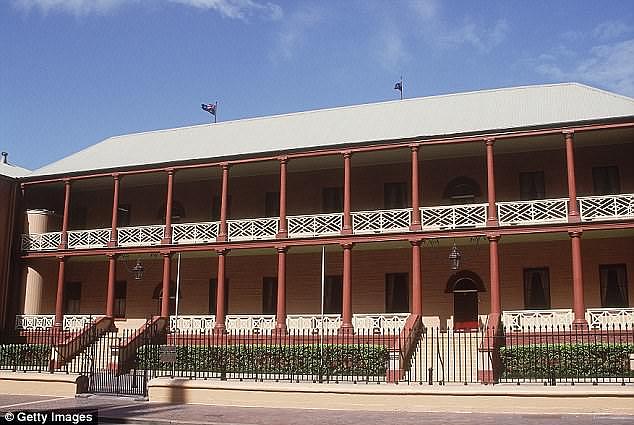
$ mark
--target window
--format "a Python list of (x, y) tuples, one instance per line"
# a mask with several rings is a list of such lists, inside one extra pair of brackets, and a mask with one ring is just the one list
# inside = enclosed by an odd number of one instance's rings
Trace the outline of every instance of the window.
[(117, 210), (118, 214), (117, 222), (119, 227), (125, 227), (130, 225), (131, 221), (131, 208), (130, 204), (121, 204), (123, 205), (119, 205)]
[(385, 275), (385, 313), (402, 313), (409, 312), (409, 296), (408, 273), (389, 273)]
[(125, 318), (126, 314), (127, 281), (117, 281), (115, 285), (115, 292), (114, 315), (115, 318)]
[(326, 213), (339, 212), (343, 211), (343, 189), (340, 187), (330, 187), (328, 188), (323, 188), (322, 193), (322, 212)]
[[(216, 314), (217, 300), (217, 278), (212, 278), (209, 282), (209, 309), (208, 307), (209, 314), (214, 315)], [(229, 279), (225, 279), (225, 288), (224, 301), (225, 315), (228, 311), (229, 293)]]
[(544, 174), (541, 170), (536, 172), (522, 172), (519, 174), (520, 190), (520, 200), (528, 200), (545, 199), (545, 189)]
[(265, 217), (278, 217), (280, 212), (279, 207), (279, 200), (280, 196), (279, 192), (266, 192), (265, 197)]
[(263, 277), (262, 294), (262, 314), (269, 315), (276, 314), (277, 304), (277, 277)]
[(396, 183), (384, 183), (384, 209), (390, 209), (407, 208), (408, 204), (407, 187), (406, 183), (402, 182)]
[(550, 309), (551, 305), (550, 300), (549, 269), (547, 268), (529, 268), (524, 270), (524, 299), (525, 309)]
[[(175, 282), (171, 281), (170, 283), (169, 300), (169, 314), (174, 315), (176, 311), (176, 286)], [(162, 282), (158, 283), (153, 292), (153, 299), (157, 300), (157, 315), (161, 315), (162, 297), (163, 297)], [(179, 303), (182, 298), (182, 294), (179, 290)]]
[(594, 194), (599, 195), (617, 194), (620, 193), (620, 180), (618, 167), (613, 166), (592, 167)]
[(79, 314), (80, 312), (81, 286), (81, 282), (66, 282), (64, 288), (64, 314)]
[(480, 187), (476, 181), (471, 178), (464, 176), (457, 177), (450, 181), (446, 187), (444, 192), (443, 197), (458, 202), (464, 203), (464, 200), (472, 200), (481, 195)]
[(337, 275), (335, 276), (327, 276), (325, 280), (324, 291), (324, 314), (342, 314), (342, 289), (343, 291), (342, 282), (342, 275)]
[(606, 308), (625, 307), (629, 306), (627, 275), (626, 264), (618, 264), (616, 265), (600, 265), (600, 281), (601, 301), (602, 307)]
[[(221, 195), (214, 195), (212, 205), (212, 221), (219, 221), (221, 213)], [(227, 195), (227, 220), (231, 215), (231, 208), (232, 200), (231, 195)]]

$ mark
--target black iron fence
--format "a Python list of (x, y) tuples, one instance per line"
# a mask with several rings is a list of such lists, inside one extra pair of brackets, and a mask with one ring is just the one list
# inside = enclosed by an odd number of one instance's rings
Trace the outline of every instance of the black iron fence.
[(532, 328), (514, 328), (512, 332), (483, 328), (461, 332), (436, 328), (394, 330), (358, 329), (352, 334), (344, 334), (335, 330), (322, 333), (292, 330), (286, 333), (248, 331), (221, 333), (211, 331), (167, 332), (156, 322), (150, 322), (141, 330), (113, 330), (102, 334), (91, 326), (80, 332), (42, 330), (23, 332), (6, 332), (0, 335), (0, 369), (49, 373), (77, 373), (89, 377), (89, 391), (145, 395), (148, 380), (159, 377), (253, 381), (380, 383), (388, 382), (427, 385), (441, 385), (447, 383), (537, 383), (549, 385), (583, 383), (597, 384), (606, 382), (626, 384), (634, 382), (634, 329), (629, 325), (596, 327), (591, 329), (564, 327)]

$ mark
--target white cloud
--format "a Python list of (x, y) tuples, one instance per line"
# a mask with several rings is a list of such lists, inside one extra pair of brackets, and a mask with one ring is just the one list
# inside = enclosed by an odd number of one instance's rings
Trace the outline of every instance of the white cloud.
[(566, 62), (572, 64), (566, 68), (551, 58), (543, 59), (537, 63), (536, 70), (542, 74), (560, 80), (566, 80), (581, 81), (599, 85), (629, 96), (634, 96), (634, 38), (624, 41), (592, 47), (584, 58)]
[(294, 55), (298, 48), (303, 44), (306, 33), (316, 26), (323, 18), (323, 14), (322, 10), (311, 5), (306, 5), (296, 10), (284, 20), (282, 27), (277, 35), (277, 41), (272, 53), (273, 60), (281, 58), (285, 60), (290, 60)]
[[(253, 0), (160, 0), (165, 3), (170, 2), (205, 10), (212, 10), (227, 18), (245, 19), (251, 16), (257, 16), (272, 19), (280, 19), (283, 15), (282, 9), (279, 5), (269, 2), (261, 2)], [(92, 14), (104, 14), (112, 11), (117, 8), (133, 3), (145, 3), (150, 4), (150, 0), (13, 0), (13, 4), (18, 8), (28, 11), (35, 9), (45, 14), (54, 11), (66, 12), (78, 16)], [(154, 5), (158, 0), (151, 0)]]
[(215, 10), (223, 16), (230, 18), (244, 19), (251, 15), (260, 14), (272, 19), (280, 19), (283, 14), (280, 6), (271, 2), (262, 3), (251, 0), (169, 0), (172, 2), (181, 4), (201, 9)]
[(403, 64), (410, 58), (401, 35), (396, 30), (392, 29), (386, 29), (378, 34), (377, 45), (376, 51), (380, 64), (387, 70), (394, 73), (397, 72), (402, 72)]
[(612, 40), (628, 33), (632, 31), (633, 27), (624, 23), (620, 21), (608, 21), (597, 25), (593, 31), (593, 35), (600, 40), (605, 41)]
[(490, 28), (486, 28), (476, 24), (467, 19), (462, 26), (447, 31), (439, 37), (440, 43), (451, 45), (470, 45), (481, 52), (485, 53), (489, 52), (504, 41), (509, 31), (509, 26), (505, 19), (500, 19)]
[(34, 9), (38, 9), (45, 14), (51, 11), (60, 11), (70, 13), (76, 15), (83, 15), (95, 13), (100, 14), (106, 13), (123, 4), (126, 0), (13, 0), (14, 5), (19, 8), (28, 11)]
[(437, 0), (412, 0), (408, 3), (410, 7), (418, 17), (425, 21), (429, 21), (434, 19), (438, 14), (440, 6)]

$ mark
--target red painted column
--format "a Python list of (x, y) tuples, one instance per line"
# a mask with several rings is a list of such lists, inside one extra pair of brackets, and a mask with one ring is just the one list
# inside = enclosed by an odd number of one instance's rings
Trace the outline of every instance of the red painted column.
[(354, 244), (348, 243), (346, 244), (342, 244), (343, 250), (343, 278), (342, 311), (342, 323), (339, 332), (345, 334), (350, 334), (354, 333), (352, 321), (352, 290), (351, 267), (351, 251)]
[(64, 206), (62, 226), (61, 237), (60, 249), (67, 249), (68, 245), (68, 232), (69, 220), (70, 206), (71, 186), (71, 182), (69, 179), (65, 179), (64, 182), (65, 193), (64, 202)]
[(498, 224), (496, 202), (496, 188), (495, 181), (494, 158), (494, 139), (490, 138), (485, 139), (487, 168), (487, 198), (488, 202), (487, 225), (488, 226), (496, 227)]
[(227, 163), (222, 163), (222, 176), (221, 199), (220, 224), (219, 235), (218, 233), (217, 241), (227, 241), (228, 238), (227, 225), (228, 192), (229, 175), (229, 171), (230, 165)]
[(582, 232), (580, 230), (569, 232), (569, 235), (571, 239), (572, 257), (573, 298), (574, 326), (585, 327), (588, 325), (585, 316), (584, 288), (583, 279), (582, 264), (581, 241)]
[(226, 333), (225, 316), (226, 316), (224, 299), (225, 301), (225, 295), (226, 287), (225, 289), (226, 271), (226, 256), (230, 250), (224, 249), (217, 250), (218, 258), (217, 281), (216, 310), (214, 332), (222, 334)]
[(279, 203), (279, 226), (278, 231), (277, 238), (287, 238), (288, 234), (287, 225), (286, 209), (287, 203), (287, 185), (286, 187), (287, 179), (287, 169), (288, 157), (284, 156), (279, 158), (280, 164), (280, 180)]
[(161, 244), (172, 244), (172, 218), (173, 196), (174, 175), (175, 171), (172, 169), (167, 170), (168, 179), (167, 184), (166, 205), (165, 224), (164, 237)]
[(278, 247), (277, 250), (278, 265), (277, 272), (277, 298), (276, 321), (276, 325), (275, 332), (284, 334), (287, 332), (286, 319), (286, 261), (287, 247)]
[(501, 236), (491, 235), (487, 237), (489, 241), (490, 269), (490, 314), (501, 314), (500, 282), (499, 263), (498, 243)]
[(352, 228), (351, 205), (351, 152), (347, 151), (343, 152), (344, 164), (344, 184), (343, 193), (344, 197), (343, 214), (343, 219), (342, 234), (352, 234), (353, 230)]
[(165, 318), (169, 318), (170, 313), (169, 308), (170, 293), (171, 273), (171, 253), (167, 252), (162, 252), (163, 260), (163, 274), (162, 287), (161, 310), (161, 317)]
[(120, 178), (119, 174), (113, 174), (113, 203), (112, 208), (111, 229), (111, 233), (110, 240), (107, 246), (113, 248), (117, 246), (118, 234), (117, 235), (118, 219), (119, 193), (120, 185)]
[(116, 276), (116, 269), (117, 255), (111, 253), (107, 254), (108, 260), (108, 279), (107, 292), (106, 311), (105, 316), (112, 319), (114, 316), (115, 290)]
[(422, 241), (418, 240), (414, 241), (410, 241), (412, 248), (412, 314), (418, 315), (422, 315), (422, 292), (421, 269), (421, 245)]
[(418, 155), (419, 149), (419, 145), (411, 145), (411, 186), (412, 212), (410, 230), (415, 231), (421, 230), (421, 221), (420, 202), (419, 195), (420, 197), (419, 176), (419, 159)]
[(575, 168), (573, 130), (565, 130), (564, 134), (566, 153), (567, 176), (569, 203), (568, 218), (569, 222), (580, 222), (580, 217), (578, 209), (576, 185)]
[(64, 313), (63, 315), (64, 297), (65, 270), (66, 257), (61, 256), (57, 258), (59, 261), (58, 272), (57, 291), (56, 295), (55, 314), (54, 327), (58, 329), (62, 329), (63, 325), (63, 321)]

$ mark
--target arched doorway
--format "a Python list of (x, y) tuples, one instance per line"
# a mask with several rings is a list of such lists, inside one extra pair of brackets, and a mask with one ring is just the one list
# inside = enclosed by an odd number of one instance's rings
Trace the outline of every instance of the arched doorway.
[(453, 326), (455, 331), (467, 331), (479, 328), (478, 312), (478, 292), (485, 292), (486, 290), (481, 279), (477, 274), (470, 271), (461, 271), (451, 276), (447, 284), (446, 293), (453, 293)]

